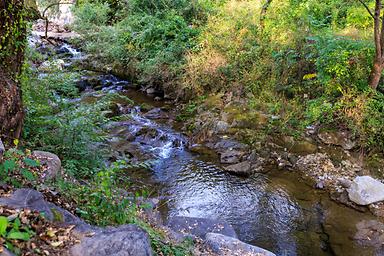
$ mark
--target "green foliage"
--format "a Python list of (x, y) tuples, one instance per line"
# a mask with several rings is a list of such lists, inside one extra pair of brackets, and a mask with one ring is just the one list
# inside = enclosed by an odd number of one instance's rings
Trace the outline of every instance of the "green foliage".
[[(154, 1), (111, 1), (102, 4), (95, 1), (83, 2), (76, 10), (77, 21), (75, 25), (76, 30), (85, 36), (85, 47), (87, 51), (94, 53), (99, 60), (105, 63), (113, 63), (126, 66), (125, 71), (128, 75), (133, 76), (141, 82), (158, 85), (165, 84), (174, 80), (178, 77), (185, 61), (184, 54), (195, 47), (195, 39), (199, 32), (198, 25), (207, 20), (207, 16), (215, 3), (211, 1), (189, 1), (183, 0), (175, 1)], [(106, 14), (111, 12), (110, 8), (116, 8), (113, 19), (114, 23), (107, 23)]]
[(129, 184), (129, 180), (122, 175), (125, 169), (138, 167), (143, 169), (143, 165), (133, 165), (123, 161), (113, 163), (109, 168), (104, 168), (97, 173), (86, 185), (81, 185), (69, 183), (63, 181), (59, 183), (59, 186), (64, 193), (71, 199), (76, 201), (78, 207), (77, 211), (80, 216), (91, 223), (104, 226), (111, 225), (119, 225), (134, 222), (136, 218), (137, 206), (135, 202), (135, 197), (128, 198), (120, 194), (119, 185), (124, 184), (125, 186)]
[(5, 238), (5, 246), (10, 250), (18, 254), (20, 253), (20, 249), (13, 245), (13, 240), (17, 240), (28, 241), (36, 234), (26, 225), (22, 224), (19, 218), (18, 217), (14, 219), (10, 219), (4, 216), (0, 216), (0, 235), (4, 240)]
[(374, 50), (372, 43), (358, 40), (353, 40), (343, 37), (320, 37), (315, 39), (315, 46), (318, 54), (316, 60), (317, 77), (320, 81), (321, 84), (325, 85), (325, 92), (330, 95), (338, 94), (340, 95), (343, 90), (355, 88), (361, 91), (367, 90), (367, 76), (370, 72), (371, 64), (373, 60)]
[(22, 84), (24, 104), (26, 108), (26, 115), (23, 135), (28, 148), (39, 149), (52, 152), (58, 155), (63, 161), (63, 165), (68, 172), (78, 177), (92, 176), (97, 168), (101, 166), (101, 151), (91, 147), (97, 143), (103, 141), (103, 135), (100, 127), (108, 121), (107, 114), (111, 104), (112, 95), (104, 97), (93, 105), (68, 100), (79, 96), (75, 83), (79, 75), (71, 73), (63, 73), (59, 70), (52, 70), (47, 76), (39, 76), (37, 72), (26, 66), (24, 69), (24, 73), (21, 78)]
[(14, 148), (5, 152), (3, 161), (0, 164), (0, 179), (6, 184), (19, 188), (23, 186), (32, 186), (36, 185), (37, 179), (37, 172), (39, 171), (40, 163), (36, 160), (31, 157), (29, 152), (24, 152), (20, 150)]

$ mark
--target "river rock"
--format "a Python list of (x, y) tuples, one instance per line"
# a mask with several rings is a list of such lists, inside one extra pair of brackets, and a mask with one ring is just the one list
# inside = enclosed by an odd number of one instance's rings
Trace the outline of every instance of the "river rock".
[(215, 125), (215, 133), (218, 133), (219, 134), (227, 132), (228, 128), (229, 128), (229, 124), (227, 122), (223, 121), (218, 121)]
[(169, 118), (168, 114), (160, 109), (161, 108), (155, 108), (149, 111), (144, 115), (146, 118), (153, 119), (165, 119)]
[(242, 255), (247, 256), (245, 255), (254, 256), (276, 256), (275, 254), (262, 248), (245, 243), (235, 238), (226, 236), (221, 234), (213, 233), (208, 233), (205, 238), (205, 243), (211, 250), (219, 255), (225, 256)]
[(188, 151), (189, 150), (194, 153), (201, 155), (204, 155), (213, 157), (217, 157), (217, 155), (214, 151), (207, 147), (203, 145), (199, 144), (193, 144), (188, 147)]
[(147, 90), (146, 88), (146, 93), (150, 95), (155, 94), (156, 90), (153, 88), (148, 88)]
[(223, 139), (219, 141), (212, 147), (217, 151), (219, 152), (223, 152), (229, 150), (247, 151), (249, 148), (249, 146), (231, 139)]
[(61, 162), (60, 158), (56, 155), (52, 153), (43, 151), (33, 151), (32, 155), (36, 157), (40, 162), (40, 164), (47, 167), (47, 171), (44, 178), (53, 179), (57, 177), (61, 170)]
[[(354, 240), (355, 240), (360, 244), (364, 246), (374, 247), (377, 248), (381, 248), (381, 250), (384, 243), (384, 225), (383, 223), (376, 220), (363, 220), (356, 224), (357, 231), (355, 235), (354, 236)], [(384, 255), (382, 254), (375, 254), (378, 255)]]
[(220, 154), (220, 162), (223, 164), (235, 164), (240, 162), (242, 157), (243, 155), (244, 157), (245, 152), (236, 150), (228, 150)]
[(377, 180), (369, 176), (360, 176), (355, 178), (351, 185), (351, 186), (348, 190), (348, 194), (351, 201), (352, 201), (359, 205), (367, 205), (384, 200), (384, 184)]
[(168, 219), (167, 226), (173, 230), (185, 234), (190, 234), (195, 237), (204, 238), (207, 233), (212, 232), (222, 234), (231, 237), (237, 238), (237, 235), (234, 229), (230, 224), (225, 221), (205, 218), (199, 218), (180, 216), (176, 216)]
[(325, 131), (327, 132), (322, 132), (318, 134), (318, 138), (324, 143), (329, 145), (333, 145), (340, 146), (347, 150), (350, 150), (355, 147), (356, 143), (351, 139), (351, 135), (347, 132), (343, 131), (344, 132), (338, 131)]
[(238, 175), (248, 175), (252, 174), (252, 167), (250, 162), (249, 161), (245, 161), (243, 162), (225, 167), (224, 169), (230, 173)]
[(113, 255), (126, 256), (152, 256), (152, 251), (150, 241), (147, 234), (139, 227), (132, 225), (125, 225), (114, 228), (107, 228), (98, 232), (92, 237), (86, 237), (82, 239), (81, 243), (74, 246), (70, 249), (69, 255), (74, 256), (109, 256)]
[(47, 61), (43, 62), (39, 67), (39, 70), (42, 72), (48, 72), (52, 70), (52, 69), (63, 70), (65, 64), (64, 60), (60, 59), (56, 59), (58, 60)]

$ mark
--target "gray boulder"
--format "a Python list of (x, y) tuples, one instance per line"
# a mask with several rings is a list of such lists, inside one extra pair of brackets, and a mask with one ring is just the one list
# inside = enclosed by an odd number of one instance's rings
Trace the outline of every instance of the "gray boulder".
[(221, 234), (213, 233), (208, 233), (205, 238), (205, 242), (206, 246), (210, 248), (213, 252), (219, 254), (217, 255), (226, 256), (238, 255), (245, 256), (276, 256), (275, 254), (262, 248), (250, 245), (243, 242), (235, 238), (226, 236)]
[(230, 173), (238, 175), (248, 175), (252, 174), (252, 167), (250, 162), (249, 161), (245, 161), (243, 162), (225, 167), (224, 169)]
[(61, 208), (52, 203), (45, 201), (43, 196), (40, 192), (30, 189), (18, 189), (9, 197), (0, 198), (0, 205), (9, 206), (7, 207), (18, 209), (26, 208), (43, 213), (48, 220), (66, 225), (75, 225), (77, 231), (82, 232), (94, 231), (96, 229), (68, 211)]
[(225, 235), (231, 237), (237, 238), (237, 235), (234, 229), (230, 224), (225, 221), (203, 218), (197, 218), (181, 216), (177, 216), (175, 217), (171, 217), (168, 221), (167, 226), (173, 230), (185, 234), (190, 234), (195, 237), (204, 238), (207, 233), (213, 232)]
[(43, 151), (33, 151), (33, 156), (34, 156), (39, 160), (41, 164), (46, 166), (47, 168), (47, 172), (45, 173), (45, 177), (41, 177), (44, 179), (44, 178), (53, 179), (60, 173), (61, 167), (61, 161), (58, 156), (52, 153)]
[(368, 205), (380, 201), (384, 201), (384, 184), (381, 182), (369, 176), (359, 176), (354, 179), (348, 191), (348, 195), (350, 200), (359, 205)]
[(113, 255), (120, 256), (152, 256), (152, 251), (150, 241), (147, 234), (141, 229), (133, 225), (125, 225), (115, 228), (108, 228), (98, 232), (91, 237), (86, 237), (82, 239), (81, 243), (74, 246), (69, 250), (69, 255), (74, 256), (109, 256)]

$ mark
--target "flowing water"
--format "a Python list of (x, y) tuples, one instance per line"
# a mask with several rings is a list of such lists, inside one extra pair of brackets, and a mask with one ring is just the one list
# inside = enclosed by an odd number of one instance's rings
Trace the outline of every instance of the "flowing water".
[[(120, 150), (125, 147), (129, 149), (133, 145), (149, 158), (153, 158), (157, 160), (150, 171), (137, 171), (132, 175), (140, 179), (143, 184), (157, 191), (157, 195), (164, 199), (161, 209), (164, 219), (176, 215), (220, 219), (226, 220), (233, 225), (237, 232), (240, 240), (265, 248), (279, 255), (374, 255), (373, 249), (360, 247), (353, 239), (356, 229), (356, 224), (361, 221), (375, 219), (370, 214), (358, 212), (330, 201), (327, 194), (321, 191), (317, 191), (305, 184), (298, 173), (273, 169), (265, 174), (258, 173), (248, 178), (234, 176), (225, 172), (215, 157), (202, 156), (189, 152), (186, 147), (187, 138), (166, 122), (158, 122), (147, 117), (140, 109), (139, 105), (144, 103), (159, 107), (163, 104), (154, 101), (137, 91), (130, 89), (123, 91), (121, 86), (115, 86), (123, 83), (119, 79), (113, 78), (108, 88), (128, 96), (137, 102), (137, 106), (130, 109), (130, 117), (125, 121), (117, 123), (117, 129), (121, 132), (117, 135), (111, 131), (111, 136), (116, 138), (115, 150)], [(74, 57), (79, 57), (78, 51), (70, 49), (75, 52)]]

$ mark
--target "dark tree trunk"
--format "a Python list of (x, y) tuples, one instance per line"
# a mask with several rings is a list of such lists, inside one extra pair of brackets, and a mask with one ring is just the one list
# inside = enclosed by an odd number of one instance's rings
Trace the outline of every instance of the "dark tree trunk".
[(26, 28), (26, 24), (24, 18), (24, 0), (0, 0), (0, 138), (7, 142), (20, 137), (23, 121), (24, 114), (21, 97), (21, 91), (17, 77), (20, 75), (22, 64), (24, 59), (24, 55)]
[(263, 33), (265, 25), (265, 19), (267, 14), (267, 10), (268, 11), (270, 4), (271, 6), (272, 0), (266, 0), (266, 1), (262, 7), (260, 14), (260, 29)]
[(383, 64), (379, 61), (375, 61), (371, 71), (369, 82), (369, 86), (373, 89), (376, 90), (378, 86), (382, 75), (383, 69)]

